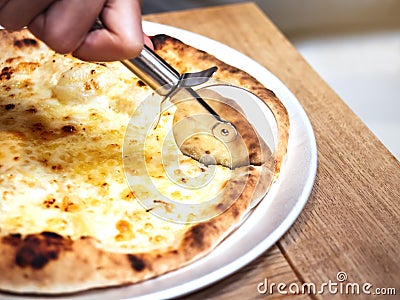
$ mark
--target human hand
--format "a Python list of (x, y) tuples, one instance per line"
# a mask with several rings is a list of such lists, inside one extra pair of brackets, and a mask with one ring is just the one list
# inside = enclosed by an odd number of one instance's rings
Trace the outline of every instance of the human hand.
[[(151, 40), (142, 32), (140, 1), (136, 0), (0, 0), (0, 25), (9, 30), (16, 30), (26, 26), (37, 38), (41, 40), (54, 50), (60, 53), (71, 53), (79, 59), (91, 61), (113, 61), (136, 57), (142, 49), (144, 43), (152, 47)], [(102, 20), (104, 29), (89, 31), (98, 17)]]

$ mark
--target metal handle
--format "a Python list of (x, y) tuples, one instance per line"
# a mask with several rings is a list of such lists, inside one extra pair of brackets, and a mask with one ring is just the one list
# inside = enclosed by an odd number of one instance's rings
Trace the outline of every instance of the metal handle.
[[(161, 96), (167, 95), (171, 90), (180, 80), (180, 74), (152, 50), (148, 46), (144, 45), (144, 47), (140, 54), (134, 58), (120, 61), (133, 73)], [(98, 18), (91, 28), (91, 31), (102, 29), (104, 28), (102, 21)]]
[(179, 82), (180, 78), (180, 74), (172, 67), (166, 62), (147, 46), (145, 45), (141, 53), (136, 57), (132, 59), (122, 60), (121, 62), (131, 71), (139, 78), (160, 95), (164, 96), (168, 94), (173, 87)]

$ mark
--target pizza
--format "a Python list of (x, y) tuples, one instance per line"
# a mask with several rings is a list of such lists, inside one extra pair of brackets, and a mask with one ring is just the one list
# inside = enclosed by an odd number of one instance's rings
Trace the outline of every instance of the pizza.
[[(159, 35), (152, 37), (156, 52), (181, 73), (200, 71), (212, 66), (218, 66), (217, 78), (245, 88), (262, 98), (272, 111), (277, 121), (279, 138), (273, 162), (262, 159), (265, 148), (256, 133), (248, 129), (244, 117), (234, 112), (228, 113), (240, 132), (244, 128), (244, 138), (249, 155), (249, 164), (232, 170), (221, 163), (218, 144), (208, 141), (188, 143), (181, 152), (170, 137), (171, 129), (179, 117), (192, 113), (190, 106), (179, 110), (173, 106), (163, 112), (156, 127), (145, 126), (148, 113), (159, 109), (159, 103), (151, 98), (155, 93), (118, 62), (106, 63), (83, 62), (71, 56), (54, 53), (25, 30), (10, 33), (1, 29), (0, 37), (0, 290), (20, 293), (59, 294), (136, 283), (182, 267), (204, 256), (211, 251), (236, 227), (248, 210), (252, 199), (265, 193), (271, 181), (277, 179), (286, 153), (289, 125), (288, 113), (276, 95), (246, 73), (228, 65), (209, 54), (166, 35)], [(198, 207), (208, 203), (206, 217), (197, 216), (195, 211), (183, 216), (176, 210), (179, 205)], [(203, 152), (216, 155), (216, 165), (205, 165), (197, 159)], [(182, 184), (197, 178), (198, 189), (186, 189)], [(226, 111), (226, 106), (217, 103), (216, 110)], [(174, 200), (167, 203), (162, 197)], [(173, 221), (168, 216), (179, 218)], [(175, 176), (173, 181), (168, 174)]]

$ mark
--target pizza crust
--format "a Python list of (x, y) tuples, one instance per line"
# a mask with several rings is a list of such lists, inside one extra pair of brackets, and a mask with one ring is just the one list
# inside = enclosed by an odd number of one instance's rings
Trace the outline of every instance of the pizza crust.
[(206, 254), (225, 238), (235, 227), (247, 209), (252, 198), (255, 186), (264, 180), (261, 176), (259, 168), (245, 167), (235, 171), (238, 175), (229, 184), (224, 195), (227, 199), (236, 194), (235, 185), (242, 185), (238, 181), (245, 181), (245, 187), (240, 196), (229, 209), (211, 220), (193, 225), (185, 234), (179, 245), (174, 248), (158, 251), (131, 253), (121, 253), (109, 251), (98, 241), (90, 237), (84, 237), (74, 240), (64, 237), (52, 232), (45, 232), (27, 235), (12, 234), (2, 237), (0, 244), (0, 269), (4, 271), (0, 273), (0, 289), (11, 292), (26, 293), (48, 293), (54, 294), (75, 292), (93, 288), (99, 288), (136, 283), (184, 266)]
[[(262, 194), (267, 190), (272, 177), (277, 178), (286, 151), (289, 123), (286, 110), (273, 93), (265, 88), (253, 78), (244, 72), (229, 66), (210, 55), (184, 44), (177, 40), (163, 35), (153, 37), (156, 52), (181, 72), (190, 72), (216, 65), (219, 69), (217, 77), (249, 89), (264, 100), (271, 108), (278, 122), (279, 128), (279, 140), (275, 160), (275, 172), (271, 173), (271, 162), (261, 160), (263, 147), (255, 136), (247, 139), (252, 162), (260, 166), (247, 166), (235, 169), (232, 178), (226, 185), (222, 199), (228, 199), (224, 203), (230, 203), (230, 199), (238, 194), (237, 187), (244, 187), (236, 201), (228, 207), (218, 206), (211, 208), (219, 212), (215, 218), (199, 223), (189, 225), (179, 243), (155, 250), (130, 252), (125, 250), (118, 251), (109, 248), (100, 241), (90, 236), (85, 235), (75, 238), (48, 231), (27, 233), (2, 233), (0, 243), (0, 290), (21, 293), (32, 293), (51, 294), (70, 293), (89, 289), (136, 283), (182, 267), (212, 251), (236, 226), (247, 211), (253, 198)], [(52, 54), (46, 47), (31, 36), (27, 31), (9, 33), (0, 30), (0, 39), (8, 44), (15, 45), (1, 57), (12, 57), (16, 59), (29, 61), (41, 55), (40, 61), (48, 59)], [(7, 62), (2, 60), (1, 80), (5, 83), (12, 75), (12, 70), (6, 67)], [(18, 140), (26, 138), (18, 136), (18, 127), (15, 132), (6, 131), (7, 139)], [(33, 65), (26, 65), (28, 75)], [(44, 138), (34, 134), (29, 138)], [(62, 138), (65, 132), (58, 136), (49, 138)], [(257, 148), (251, 144), (257, 140)], [(7, 47), (0, 47), (3, 53)]]

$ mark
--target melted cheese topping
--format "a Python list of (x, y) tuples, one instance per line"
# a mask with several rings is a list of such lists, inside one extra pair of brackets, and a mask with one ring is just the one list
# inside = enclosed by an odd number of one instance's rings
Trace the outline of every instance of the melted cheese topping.
[[(212, 170), (181, 154), (169, 135), (172, 126), (173, 110), (163, 113), (158, 129), (149, 129), (143, 120), (146, 116), (146, 111), (152, 112), (159, 109), (157, 100), (144, 105), (138, 118), (131, 119), (131, 115), (152, 92), (119, 63), (98, 64), (81, 62), (71, 57), (55, 54), (42, 46), (36, 53), (27, 52), (13, 57), (2, 56), (0, 67), (0, 234), (17, 233), (25, 234), (51, 231), (74, 239), (84, 236), (92, 236), (99, 240), (107, 247), (116, 250), (136, 250), (147, 251), (158, 248), (165, 248), (175, 244), (185, 231), (186, 225), (166, 221), (154, 215), (143, 203), (159, 206), (162, 201), (154, 198), (147, 184), (149, 178), (157, 193), (181, 203), (199, 203), (210, 200), (204, 195), (219, 194), (231, 175), (230, 170), (216, 165)], [(187, 189), (175, 180), (187, 181), (199, 177), (198, 189)], [(124, 169), (122, 150), (125, 142), (128, 155)], [(145, 164), (134, 163), (144, 158)], [(130, 119), (131, 125), (124, 140)], [(129, 186), (124, 171), (128, 174)]]

